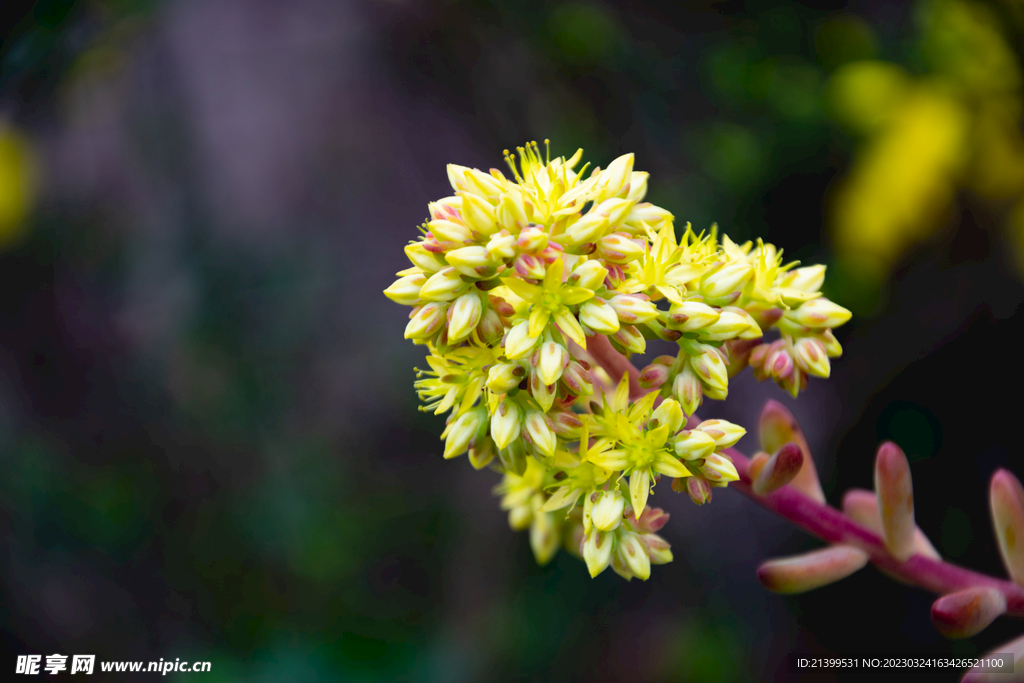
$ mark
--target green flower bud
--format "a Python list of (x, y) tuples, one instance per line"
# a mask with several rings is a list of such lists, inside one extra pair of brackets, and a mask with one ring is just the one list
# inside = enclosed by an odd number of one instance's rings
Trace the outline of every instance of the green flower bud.
[(406, 246), (404, 250), (407, 256), (414, 265), (418, 267), (426, 273), (434, 273), (444, 267), (446, 263), (441, 255), (428, 251), (422, 242), (416, 242)]
[(609, 532), (619, 527), (622, 521), (625, 504), (625, 499), (617, 489), (609, 491), (600, 491), (591, 495), (599, 497), (591, 509), (591, 520), (594, 527), (599, 531)]
[(478, 333), (483, 341), (487, 344), (491, 346), (497, 345), (504, 333), (504, 327), (501, 319), (498, 313), (492, 308), (488, 308), (483, 314), (478, 325)]
[(633, 575), (645, 581), (649, 578), (651, 569), (650, 559), (647, 553), (647, 549), (641, 540), (639, 535), (634, 532), (624, 531), (619, 537), (616, 550), (617, 556)]
[(735, 467), (732, 462), (720, 454), (715, 453), (708, 456), (704, 459), (704, 464), (699, 468), (701, 472), (711, 483), (735, 481), (739, 479), (739, 475)]
[(746, 430), (740, 426), (724, 420), (706, 420), (698, 425), (696, 429), (706, 434), (712, 438), (718, 448), (727, 448), (734, 445), (746, 434)]
[(826, 378), (830, 376), (830, 364), (825, 344), (817, 338), (804, 337), (797, 340), (793, 345), (794, 359), (799, 367), (809, 374), (817, 377)]
[(706, 389), (726, 394), (728, 385), (728, 372), (723, 360), (715, 348), (705, 345), (697, 345), (702, 352), (697, 355), (689, 357), (688, 362)]
[(506, 357), (511, 360), (516, 360), (529, 356), (540, 340), (540, 336), (529, 336), (529, 321), (522, 320), (511, 327), (506, 336), (504, 345)]
[(445, 443), (444, 458), (449, 459), (460, 455), (466, 451), (473, 440), (478, 434), (486, 423), (486, 409), (480, 406), (465, 413), (457, 419), (448, 432)]
[(604, 571), (610, 564), (614, 543), (613, 534), (599, 531), (592, 529), (586, 537), (583, 547), (583, 557), (591, 577), (595, 577)]
[(485, 247), (481, 246), (468, 246), (447, 252), (446, 257), (449, 264), (453, 266), (464, 275), (475, 278), (480, 278), (493, 276), (497, 266), (490, 258)]
[(822, 297), (804, 303), (798, 308), (785, 311), (783, 315), (785, 319), (802, 326), (813, 328), (832, 328), (846, 323), (852, 316), (852, 312)]
[(446, 266), (427, 279), (420, 289), (420, 297), (425, 300), (432, 301), (451, 301), (466, 292), (470, 286), (462, 277), (460, 273), (450, 266)]
[(680, 403), (683, 411), (686, 415), (693, 415), (702, 403), (702, 384), (688, 362), (676, 377), (673, 384), (672, 391)]
[(516, 238), (512, 235), (505, 231), (491, 237), (486, 246), (488, 257), (496, 261), (512, 259), (516, 254)]
[(616, 343), (627, 351), (633, 353), (638, 353), (643, 354), (646, 350), (646, 340), (638, 329), (631, 325), (625, 325), (613, 334), (609, 336), (610, 340)]
[(474, 469), (479, 470), (487, 466), (493, 459), (498, 451), (493, 441), (488, 435), (475, 441), (469, 452), (469, 460)]
[(606, 217), (591, 212), (568, 227), (563, 236), (562, 241), (565, 246), (576, 247), (596, 242), (606, 233), (609, 223)]
[(542, 344), (537, 355), (537, 362), (536, 366), (538, 375), (543, 383), (549, 385), (556, 383), (562, 375), (565, 368), (569, 362), (569, 353), (563, 346), (554, 342), (547, 342)]
[(705, 304), (694, 301), (685, 301), (670, 307), (668, 322), (671, 328), (683, 332), (694, 332), (705, 328), (717, 322), (720, 316), (719, 311)]
[(499, 231), (495, 209), (488, 201), (473, 193), (465, 192), (460, 195), (462, 199), (462, 215), (468, 227), (473, 231), (484, 237), (489, 236)]
[(500, 363), (492, 366), (488, 371), (487, 386), (491, 391), (500, 394), (506, 393), (519, 385), (525, 375), (525, 371), (520, 365), (512, 363)]
[(648, 556), (651, 564), (666, 564), (672, 561), (673, 557), (670, 549), (670, 545), (662, 538), (655, 534), (643, 534), (640, 537), (646, 547)]
[(579, 317), (580, 322), (599, 334), (612, 334), (619, 329), (619, 320), (615, 311), (608, 302), (598, 297), (595, 297), (585, 302), (580, 308)]
[(536, 410), (527, 411), (525, 423), (526, 435), (537, 452), (549, 457), (554, 455), (557, 444), (557, 437), (552, 425), (544, 413)]
[(608, 270), (598, 261), (594, 260), (588, 260), (576, 266), (568, 278), (566, 284), (573, 286), (577, 286), (592, 290), (596, 290), (601, 286), (605, 278), (608, 274)]
[(635, 295), (615, 295), (608, 302), (613, 309), (621, 322), (629, 324), (638, 324), (646, 322), (658, 316), (659, 311), (653, 303)]
[(703, 329), (700, 333), (701, 339), (712, 341), (720, 341), (737, 338), (751, 330), (751, 322), (747, 318), (729, 310), (723, 310), (715, 323)]
[(685, 424), (685, 417), (679, 403), (672, 399), (664, 399), (661, 404), (653, 413), (648, 428), (652, 429), (662, 425), (668, 425), (670, 435), (676, 432)]
[(405, 330), (405, 339), (424, 339), (436, 333), (445, 323), (448, 304), (437, 302), (430, 302), (419, 309), (412, 317)]
[(746, 262), (728, 264), (704, 277), (700, 285), (700, 292), (705, 299), (714, 300), (720, 300), (741, 290), (754, 273), (753, 267)]
[(490, 433), (498, 448), (503, 449), (507, 448), (513, 441), (519, 437), (521, 428), (520, 423), (520, 409), (515, 402), (506, 399), (501, 401), (491, 418)]
[(677, 435), (674, 439), (674, 448), (677, 455), (681, 458), (688, 461), (694, 461), (712, 454), (716, 447), (714, 439), (704, 432), (697, 430), (684, 430)]
[(468, 337), (480, 321), (482, 313), (482, 304), (479, 296), (474, 291), (457, 298), (449, 309), (448, 339), (449, 343), (456, 343)]
[(417, 273), (400, 278), (382, 292), (391, 300), (401, 305), (414, 305), (419, 299), (420, 295), (420, 291), (426, 279), (425, 275), (421, 273)]
[(551, 514), (542, 512), (535, 514), (530, 530), (530, 545), (538, 564), (542, 566), (550, 562), (559, 549), (560, 541), (558, 530)]
[(428, 224), (431, 234), (440, 242), (451, 242), (459, 244), (472, 240), (472, 235), (470, 229), (464, 225), (446, 220), (432, 220)]

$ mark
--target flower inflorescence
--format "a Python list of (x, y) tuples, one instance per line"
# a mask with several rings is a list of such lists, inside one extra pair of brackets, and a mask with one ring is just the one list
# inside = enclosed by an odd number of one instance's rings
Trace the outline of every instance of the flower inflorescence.
[[(467, 453), (474, 468), (491, 467), (505, 473), (498, 490), (513, 529), (528, 529), (536, 560), (546, 564), (562, 545), (585, 560), (592, 577), (610, 566), (622, 577), (648, 579), (651, 565), (672, 561), (670, 547), (657, 533), (669, 515), (647, 505), (651, 490), (663, 475), (699, 505), (710, 500), (713, 490), (739, 478), (735, 466), (722, 450), (736, 444), (746, 430), (727, 421), (690, 419), (705, 398), (726, 399), (730, 379), (749, 364), (759, 379), (771, 378), (795, 397), (811, 376), (826, 377), (841, 348), (830, 330), (848, 320), (851, 313), (820, 295), (825, 267), (783, 264), (779, 249), (764, 243), (738, 245), (716, 230), (696, 235), (688, 224), (678, 239), (671, 213), (644, 200), (649, 174), (633, 171), (633, 154), (621, 156), (604, 169), (578, 170), (582, 149), (569, 159), (542, 157), (535, 142), (505, 156), (514, 177), (449, 164), (448, 175), (455, 194), (429, 204), (430, 219), (404, 251), (412, 263), (384, 293), (395, 302), (413, 307), (404, 336), (428, 348), (427, 370), (421, 370), (415, 386), (426, 410), (450, 414), (443, 435), (445, 459)], [(678, 354), (658, 357), (640, 373), (639, 384), (648, 393), (631, 396), (627, 374), (616, 385), (586, 349), (601, 337), (621, 354), (645, 353), (648, 338), (675, 342)], [(763, 344), (764, 333), (774, 326), (781, 336)]]

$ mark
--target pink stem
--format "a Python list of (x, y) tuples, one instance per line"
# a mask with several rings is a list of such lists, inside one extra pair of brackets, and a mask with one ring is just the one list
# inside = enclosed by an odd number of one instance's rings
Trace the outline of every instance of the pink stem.
[[(748, 471), (749, 461), (746, 456), (731, 448), (724, 451), (732, 458), (741, 479), (731, 485), (758, 504), (793, 523), (809, 533), (827, 542), (855, 546), (867, 553), (872, 563), (902, 580), (940, 595), (944, 595), (971, 587), (991, 587), (1001, 592), (1007, 598), (1007, 616), (1024, 617), (1024, 588), (1010, 581), (995, 578), (943, 561), (930, 559), (918, 554), (901, 563), (889, 554), (882, 539), (872, 531), (858, 524), (837, 509), (815, 501), (792, 486), (786, 486), (766, 496), (759, 496), (753, 492)], [(605, 369), (616, 382), (627, 372), (630, 377), (630, 398), (635, 400), (646, 393), (637, 382), (639, 372), (629, 360), (615, 350), (603, 335), (587, 338), (587, 350)]]

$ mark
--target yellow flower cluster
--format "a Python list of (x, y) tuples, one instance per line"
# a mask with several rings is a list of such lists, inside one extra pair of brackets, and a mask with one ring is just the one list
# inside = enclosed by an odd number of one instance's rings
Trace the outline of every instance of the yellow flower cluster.
[[(413, 307), (404, 335), (431, 352), (415, 386), (428, 411), (450, 413), (445, 431), (445, 459), (467, 453), (474, 468), (495, 467), (506, 477), (498, 489), (513, 529), (528, 529), (536, 559), (545, 564), (562, 545), (583, 558), (594, 577), (609, 566), (622, 577), (648, 579), (651, 565), (672, 559), (668, 544), (656, 534), (669, 516), (646, 505), (651, 489), (663, 475), (700, 505), (711, 499), (711, 490), (739, 477), (724, 449), (736, 443), (746, 430), (725, 421), (711, 420), (685, 427), (704, 397), (725, 399), (729, 378), (749, 363), (760, 378), (771, 377), (795, 396), (810, 375), (829, 376), (829, 360), (842, 352), (830, 329), (850, 319), (849, 312), (820, 296), (824, 267), (793, 268), (771, 244), (738, 245), (716, 231), (698, 236), (688, 227), (677, 240), (672, 213), (643, 201), (649, 175), (633, 170), (633, 154), (618, 157), (605, 169), (575, 171), (583, 150), (568, 159), (543, 157), (535, 142), (506, 157), (513, 177), (449, 164), (448, 175), (455, 194), (431, 203), (421, 238), (405, 247), (412, 264), (385, 293), (392, 301)], [(649, 393), (631, 400), (627, 376), (615, 386), (586, 350), (594, 336), (603, 336), (620, 354), (644, 353), (647, 338), (676, 342), (679, 354), (659, 357), (641, 373), (640, 383)], [(762, 345), (763, 332), (774, 325), (782, 337)]]

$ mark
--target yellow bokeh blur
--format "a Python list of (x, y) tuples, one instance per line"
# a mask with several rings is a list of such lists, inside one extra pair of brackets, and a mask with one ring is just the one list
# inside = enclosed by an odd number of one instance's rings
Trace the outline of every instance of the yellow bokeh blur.
[(35, 196), (35, 160), (30, 143), (24, 136), (14, 129), (0, 124), (0, 250), (5, 249), (17, 241), (24, 231), (26, 218), (33, 204)]

